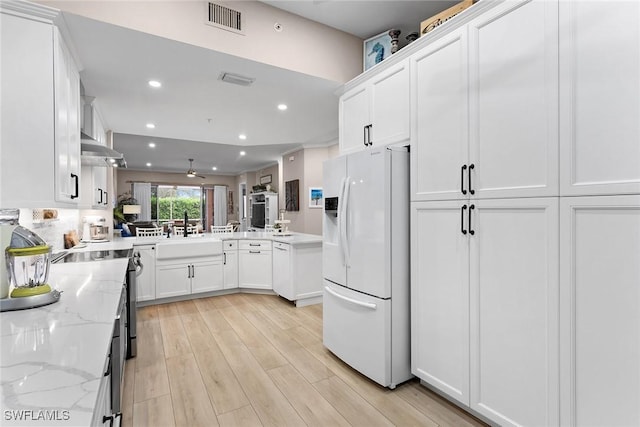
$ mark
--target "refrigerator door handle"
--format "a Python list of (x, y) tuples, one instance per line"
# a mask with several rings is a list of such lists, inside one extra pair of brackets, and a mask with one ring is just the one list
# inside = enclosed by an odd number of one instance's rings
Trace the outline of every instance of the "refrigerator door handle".
[(337, 298), (355, 305), (375, 310), (377, 309), (377, 304), (365, 302), (350, 298), (340, 294), (329, 287), (325, 285), (325, 290), (329, 293)]
[(344, 218), (343, 220), (343, 215), (344, 193), (346, 177), (341, 180), (340, 185), (338, 203), (337, 223), (338, 229), (338, 242), (342, 259), (342, 265), (346, 264), (346, 258), (344, 250), (343, 233), (342, 233)]
[(342, 215), (343, 222), (342, 233), (342, 239), (344, 250), (345, 258), (345, 262), (348, 268), (349, 267), (350, 261), (350, 244), (348, 236), (348, 221), (349, 207), (350, 187), (350, 183), (351, 179), (348, 175), (345, 181), (345, 187), (343, 199), (344, 199)]

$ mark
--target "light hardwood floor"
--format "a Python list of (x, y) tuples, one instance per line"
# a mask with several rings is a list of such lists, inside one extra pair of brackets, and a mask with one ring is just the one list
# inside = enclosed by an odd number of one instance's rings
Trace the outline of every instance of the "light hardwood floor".
[(423, 387), (415, 380), (402, 384), (392, 391), (377, 385), (352, 369), (322, 346), (322, 305), (298, 308), (278, 296), (246, 294), (228, 295), (147, 307), (138, 310), (138, 356), (126, 363), (123, 403), (123, 426), (305, 426), (484, 426), (481, 422)]

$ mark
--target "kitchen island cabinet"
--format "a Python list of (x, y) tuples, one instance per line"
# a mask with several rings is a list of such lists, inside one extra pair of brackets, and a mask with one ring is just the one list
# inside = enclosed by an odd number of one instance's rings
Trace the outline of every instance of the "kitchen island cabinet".
[(154, 300), (156, 297), (156, 270), (155, 245), (141, 245), (134, 248), (134, 254), (139, 254), (142, 270), (137, 277), (137, 301), (145, 301)]
[[(2, 50), (0, 100), (1, 107), (0, 162), (0, 205), (27, 208), (57, 207), (62, 208), (78, 207), (80, 179), (80, 82), (78, 70), (66, 45), (54, 23), (60, 12), (45, 6), (18, 2), (0, 2), (1, 52)], [(26, 159), (29, 167), (23, 167)]]
[(224, 266), (223, 271), (223, 289), (233, 289), (238, 288), (239, 269), (238, 264), (238, 240), (228, 240), (223, 242), (224, 251), (223, 256), (224, 257), (223, 262)]
[(275, 241), (273, 245), (273, 291), (284, 298), (295, 302), (297, 307), (322, 302), (322, 242), (296, 245)]

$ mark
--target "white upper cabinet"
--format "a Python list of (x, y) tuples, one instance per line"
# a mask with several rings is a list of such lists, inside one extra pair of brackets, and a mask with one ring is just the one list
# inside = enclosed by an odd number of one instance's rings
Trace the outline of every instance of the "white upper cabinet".
[(378, 147), (409, 140), (410, 129), (409, 92), (410, 84), (408, 62), (404, 61), (385, 70), (358, 86), (345, 93), (340, 99), (339, 105), (340, 127), (339, 141), (341, 154), (357, 151), (371, 147)]
[(412, 200), (442, 200), (467, 198), (468, 194), (465, 188), (467, 173), (461, 168), (468, 163), (468, 96), (467, 47), (466, 28), (461, 28), (429, 45), (416, 54), (411, 58), (412, 90), (412, 109), (414, 117), (412, 125), (411, 170)]
[[(0, 205), (4, 207), (77, 207), (80, 182), (80, 158), (79, 75), (71, 56), (52, 21), (57, 15), (50, 9), (31, 4), (28, 8), (19, 3), (1, 3), (0, 12), (1, 49), (2, 53), (0, 102), (1, 108)], [(25, 18), (33, 14), (33, 19)]]
[(469, 23), (470, 117), (470, 190), (479, 198), (558, 196), (558, 2), (545, 0), (518, 0), (505, 2)]
[(560, 78), (561, 180), (561, 191), (563, 195), (602, 195), (640, 193), (640, 3), (636, 1), (560, 1)]
[(440, 200), (474, 198), (533, 197), (558, 195), (558, 41), (557, 2), (538, 0), (519, 1), (501, 3), (471, 21), (467, 26), (454, 31), (422, 49), (411, 57), (413, 77), (412, 113), (414, 117), (412, 137), (412, 200)]

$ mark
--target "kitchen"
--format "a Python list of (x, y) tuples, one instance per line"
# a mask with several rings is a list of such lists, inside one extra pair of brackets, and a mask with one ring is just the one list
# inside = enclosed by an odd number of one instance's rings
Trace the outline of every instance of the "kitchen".
[[(245, 347), (229, 332), (214, 340), (223, 356), (232, 348), (247, 348), (240, 360), (226, 360), (246, 392), (250, 383), (241, 371), (241, 362), (256, 367), (254, 357), (271, 342), (302, 373), (304, 364), (295, 365), (291, 359), (320, 361), (339, 377), (309, 376), (313, 388), (304, 387), (284, 369), (276, 371), (277, 362), (258, 381), (262, 396), (286, 390), (285, 384), (295, 384), (315, 397), (340, 394), (330, 404), (353, 425), (340, 400), (361, 399), (385, 411), (371, 422), (391, 420), (396, 425), (429, 423), (395, 418), (392, 408), (417, 417), (426, 404), (427, 389), (433, 389), (480, 418), (498, 424), (551, 425), (564, 424), (637, 425), (638, 367), (638, 269), (639, 203), (637, 101), (620, 95), (638, 86), (638, 5), (624, 1), (609, 9), (598, 2), (519, 2), (493, 5), (482, 0), (474, 9), (375, 69), (352, 80), (341, 91), (342, 131), (359, 137), (338, 138), (341, 155), (379, 147), (361, 147), (363, 126), (347, 126), (361, 87), (375, 96), (397, 83), (406, 85), (394, 93), (411, 93), (396, 109), (396, 97), (389, 98), (387, 114), (400, 111), (400, 119), (384, 121), (374, 108), (374, 143), (386, 128), (390, 139), (410, 139), (411, 293), (411, 372), (420, 378), (389, 393), (391, 403), (379, 401), (371, 383), (345, 379), (348, 369), (317, 342), (303, 352), (271, 325), (284, 325), (294, 315), (307, 321), (291, 328), (301, 333), (318, 326), (317, 304), (282, 314), (281, 300), (259, 295), (259, 305), (244, 294), (147, 307), (138, 311), (172, 346), (162, 348), (177, 356), (192, 343), (212, 342), (183, 338), (204, 329), (176, 330), (168, 319), (180, 316), (185, 326), (197, 311), (225, 310), (216, 304), (237, 308), (210, 316), (207, 331), (233, 329), (245, 342)], [(168, 372), (171, 391), (183, 373), (200, 364), (195, 356), (169, 360), (149, 373)], [(580, 21), (593, 22), (595, 15), (607, 30), (635, 43), (612, 49), (613, 38), (589, 33)], [(260, 402), (251, 401), (237, 409), (233, 417), (256, 415), (263, 424), (270, 414), (259, 412)], [(620, 64), (605, 91), (592, 82), (601, 80), (603, 63)], [(281, 409), (295, 420), (304, 413), (294, 395), (286, 395), (295, 409)], [(152, 397), (164, 403), (189, 400), (165, 394)], [(476, 50), (484, 44), (507, 44), (503, 50)], [(504, 86), (483, 85), (493, 74)], [(236, 310), (241, 306), (255, 312), (238, 317)], [(527, 29), (542, 20), (545, 31)], [(444, 78), (446, 82), (436, 87), (424, 83)], [(513, 33), (513, 46), (503, 37), (505, 31)], [(293, 340), (299, 344), (310, 337), (302, 333)], [(605, 104), (608, 114), (590, 107)], [(125, 369), (140, 371), (137, 360)], [(7, 178), (2, 176), (3, 208)], [(322, 210), (314, 210), (320, 221), (326, 219)], [(610, 350), (606, 356), (595, 350), (605, 347)], [(394, 132), (394, 125), (406, 129), (405, 133)], [(610, 257), (601, 254), (604, 241)], [(279, 188), (286, 179), (282, 173), (278, 178)], [(219, 412), (203, 409), (205, 417)], [(527, 61), (523, 69), (513, 59)], [(50, 187), (42, 200), (51, 200)], [(513, 150), (515, 139), (521, 154)]]

